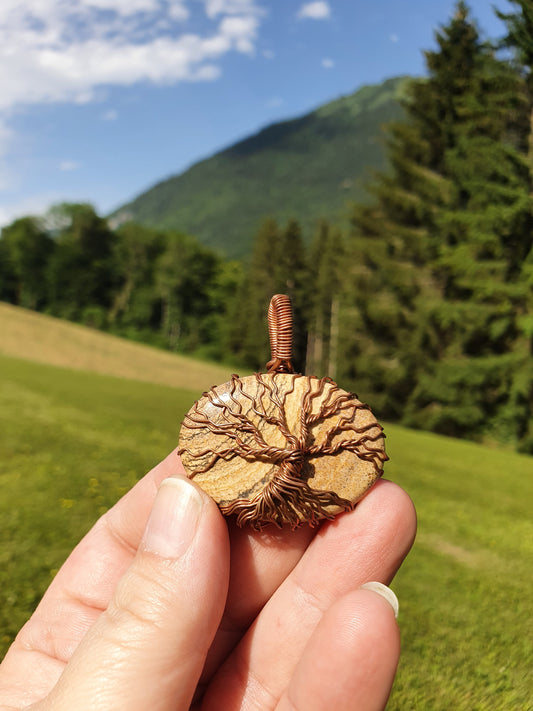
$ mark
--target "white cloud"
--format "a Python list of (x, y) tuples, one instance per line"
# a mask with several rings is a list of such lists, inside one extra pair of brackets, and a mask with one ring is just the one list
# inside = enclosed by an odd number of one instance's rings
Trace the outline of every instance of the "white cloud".
[(165, 84), (186, 81), (211, 80), (219, 75), (218, 62), (228, 52), (251, 54), (255, 48), (261, 14), (255, 0), (203, 0), (208, 24), (199, 32), (184, 32), (183, 22), (189, 15), (188, 5), (198, 0), (75, 0), (2, 0), (0, 7), (0, 111), (5, 111), (19, 105), (61, 101), (84, 102), (94, 99), (98, 87), (113, 85), (125, 86), (144, 81), (156, 84)]
[[(101, 99), (107, 87), (128, 86), (143, 82), (157, 85), (216, 80), (221, 74), (220, 62), (225, 55), (232, 52), (249, 55), (254, 53), (263, 11), (258, 4), (261, 0), (0, 0), (0, 191), (10, 184), (7, 155), (11, 142), (10, 118), (17, 109), (50, 102), (85, 103)], [(204, 18), (193, 17), (190, 9), (198, 5), (203, 9)], [(117, 113), (109, 110), (101, 118), (110, 121), (116, 119)], [(72, 163), (64, 160), (62, 170), (73, 169), (64, 167)]]
[(237, 17), (225, 17), (220, 24), (220, 35), (231, 41), (237, 51), (244, 53), (252, 53), (254, 49), (254, 42), (256, 37), (257, 25), (257, 19), (252, 16), (241, 16)]
[(11, 173), (9, 166), (9, 162), (5, 157), (13, 141), (13, 132), (4, 120), (0, 116), (0, 190), (5, 190), (9, 188), (12, 182)]
[(62, 160), (59, 165), (59, 170), (65, 172), (71, 172), (79, 169), (82, 166), (79, 162), (71, 160)]
[(118, 111), (115, 109), (107, 109), (101, 116), (102, 120), (107, 121), (114, 121), (118, 119)]
[(212, 18), (224, 14), (250, 14), (254, 15), (263, 14), (263, 10), (256, 5), (254, 0), (205, 0), (205, 7), (207, 16)]
[(0, 118), (0, 154), (3, 154), (8, 147), (11, 142), (13, 135), (12, 131)]
[(270, 98), (266, 103), (266, 107), (269, 108), (277, 108), (283, 105), (284, 104), (284, 100), (280, 97), (275, 96), (275, 97)]
[(184, 21), (188, 19), (189, 15), (189, 11), (184, 5), (172, 3), (168, 8), (168, 15), (171, 20), (178, 21)]
[(316, 0), (311, 2), (306, 3), (301, 6), (298, 12), (297, 17), (301, 19), (313, 19), (320, 20), (330, 18), (331, 10), (329, 3), (324, 0)]
[(323, 67), (327, 69), (332, 69), (335, 65), (335, 61), (330, 58), (323, 58), (321, 63)]

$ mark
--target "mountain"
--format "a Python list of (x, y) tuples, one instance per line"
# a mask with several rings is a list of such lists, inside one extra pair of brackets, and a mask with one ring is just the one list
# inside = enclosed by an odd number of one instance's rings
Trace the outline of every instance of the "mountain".
[(297, 219), (303, 227), (305, 239), (310, 239), (318, 219), (323, 218), (342, 224), (346, 219), (348, 202), (368, 199), (364, 186), (372, 171), (386, 169), (382, 126), (403, 116), (399, 102), (409, 78), (397, 77), (378, 85), (364, 86), (354, 93), (326, 104), (304, 116), (272, 125), (176, 175), (157, 184), (114, 213), (114, 224), (131, 219), (148, 226), (184, 231), (197, 237), (203, 244), (218, 250), (228, 257), (239, 258), (247, 254), (259, 225), (266, 216), (273, 216), (282, 223), (291, 218)]

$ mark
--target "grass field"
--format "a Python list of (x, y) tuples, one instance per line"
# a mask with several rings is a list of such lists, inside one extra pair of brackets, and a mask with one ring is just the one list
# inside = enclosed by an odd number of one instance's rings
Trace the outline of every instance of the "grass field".
[(202, 391), (227, 379), (230, 372), (228, 368), (198, 361), (190, 358), (119, 338), (62, 320), (0, 302), (0, 354), (61, 366), (117, 376), (175, 387)]
[[(392, 586), (400, 598), (403, 651), (400, 668), (388, 709), (398, 711), (525, 711), (533, 709), (533, 598), (531, 591), (533, 552), (533, 458), (387, 425), (389, 461), (385, 474), (404, 486), (414, 499), (419, 515), (419, 535), (414, 548)], [(189, 390), (33, 362), (31, 350), (24, 358), (0, 355), (0, 637), (2, 652), (30, 613), (63, 559), (96, 518), (176, 443), (179, 421), (198, 394), (191, 375)], [(201, 380), (201, 364), (195, 363), (197, 376)], [(175, 361), (177, 369), (186, 367), (181, 360)], [(0, 343), (4, 338), (0, 319)]]

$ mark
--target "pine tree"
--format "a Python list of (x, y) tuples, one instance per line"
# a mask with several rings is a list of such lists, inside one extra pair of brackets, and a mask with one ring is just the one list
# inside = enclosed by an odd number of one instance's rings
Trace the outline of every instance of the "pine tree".
[(356, 264), (347, 281), (355, 333), (350, 346), (352, 377), (361, 382), (363, 397), (369, 392), (383, 414), (449, 434), (471, 436), (485, 432), (509, 439), (520, 438), (528, 426), (528, 407), (521, 402), (528, 387), (524, 356), (520, 349), (520, 317), (524, 312), (523, 264), (531, 249), (531, 208), (528, 193), (528, 167), (523, 155), (524, 83), (518, 73), (496, 57), (491, 47), (482, 41), (464, 3), (459, 3), (452, 21), (437, 33), (438, 51), (425, 53), (430, 77), (414, 83), (405, 103), (407, 121), (391, 127), (388, 149), (392, 172), (374, 182), (375, 205), (354, 209), (354, 237), (350, 247)]
[[(533, 200), (533, 0), (509, 0), (510, 4), (516, 6), (516, 12), (512, 13), (495, 12), (506, 23), (507, 33), (500, 45), (511, 50), (514, 64), (523, 77), (526, 88), (525, 97), (528, 113), (528, 122), (522, 133), (529, 174), (529, 198)], [(533, 245), (530, 240), (530, 251), (523, 259), (519, 281), (524, 295), (523, 306), (518, 320), (525, 362), (519, 370), (513, 385), (513, 394), (517, 409), (521, 412), (521, 420), (520, 445), (523, 450), (533, 453), (533, 282)], [(529, 236), (532, 230), (529, 224)]]
[(424, 306), (428, 301), (441, 297), (429, 266), (440, 250), (436, 217), (449, 200), (450, 185), (445, 176), (445, 155), (457, 142), (456, 129), (460, 118), (460, 103), (469, 90), (469, 83), (481, 45), (476, 27), (469, 21), (468, 11), (464, 3), (459, 3), (452, 21), (435, 35), (439, 50), (426, 53), (429, 78), (412, 81), (403, 102), (406, 120), (388, 127), (387, 151), (390, 167), (389, 173), (379, 174), (369, 188), (376, 201), (370, 206), (355, 206), (352, 215), (353, 234), (349, 244), (350, 262), (354, 265), (346, 280), (347, 300), (351, 307), (352, 328), (342, 328), (346, 335), (344, 346), (345, 375), (362, 397), (371, 398), (374, 406), (384, 417), (401, 418), (408, 398), (416, 385), (417, 373), (424, 363)]
[(500, 438), (516, 439), (520, 419), (510, 404), (514, 371), (519, 368), (521, 359), (515, 348), (517, 333), (517, 316), (522, 306), (523, 294), (518, 282), (523, 258), (528, 253), (531, 228), (527, 164), (510, 129), (522, 107), (516, 99), (522, 92), (521, 79), (484, 46), (476, 60), (467, 93), (456, 104), (458, 114), (453, 140), (444, 155), (443, 172), (449, 184), (449, 203), (440, 211), (436, 223), (440, 249), (432, 263), (433, 275), (440, 286), (442, 298), (426, 305), (426, 347), (429, 358), (407, 407), (407, 421), (454, 435), (468, 435), (497, 430)]
[(337, 378), (339, 342), (339, 313), (341, 309), (341, 273), (343, 268), (344, 244), (341, 232), (323, 220), (319, 225), (316, 235), (311, 246), (309, 276), (311, 287), (309, 297), (309, 338), (306, 367), (307, 372), (322, 376), (326, 375), (334, 379)]
[(266, 317), (270, 299), (276, 292), (277, 283), (276, 274), (281, 235), (277, 222), (269, 217), (261, 224), (255, 239), (253, 249), (240, 295), (238, 300), (240, 309), (235, 324), (232, 336), (233, 351), (245, 365), (256, 370), (262, 370), (270, 358), (270, 347)]
[(297, 372), (304, 372), (307, 346), (307, 317), (309, 293), (308, 270), (300, 225), (296, 220), (289, 220), (285, 228), (279, 235), (279, 241), (276, 248), (276, 261), (274, 271), (275, 280), (274, 291), (269, 298), (275, 293), (287, 294), (291, 299), (293, 315), (293, 366)]
[(517, 11), (513, 13), (504, 13), (496, 10), (497, 16), (505, 22), (507, 29), (507, 34), (500, 43), (501, 46), (512, 50), (516, 67), (522, 74), (526, 83), (529, 114), (529, 123), (526, 135), (526, 150), (528, 155), (531, 185), (533, 186), (533, 0), (509, 0), (510, 4), (517, 7)]
[(268, 218), (261, 225), (255, 239), (252, 253), (239, 299), (240, 313), (236, 321), (232, 338), (233, 352), (249, 367), (259, 370), (264, 370), (265, 365), (270, 359), (270, 347), (267, 323), (267, 312), (271, 297), (277, 293), (284, 293), (290, 296), (292, 302), (294, 319), (293, 340), (293, 366), (299, 371), (304, 369), (307, 338), (306, 321), (306, 304), (308, 300), (308, 275), (300, 227), (296, 221), (290, 220), (283, 230), (274, 219)]

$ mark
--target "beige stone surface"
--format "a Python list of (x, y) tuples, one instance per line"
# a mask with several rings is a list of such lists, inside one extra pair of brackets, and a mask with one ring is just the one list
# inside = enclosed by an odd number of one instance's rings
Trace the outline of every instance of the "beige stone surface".
[[(381, 475), (386, 457), (382, 429), (368, 407), (330, 381), (305, 376), (282, 374), (263, 374), (233, 379), (209, 391), (190, 410), (181, 427), (179, 448), (183, 463), (189, 475), (223, 507), (241, 499), (252, 500), (280, 475), (280, 469), (290, 458), (293, 463), (287, 471), (303, 481), (315, 492), (333, 492), (339, 497), (353, 503), (360, 499)], [(332, 514), (341, 510), (342, 506), (330, 504), (322, 515)], [(305, 513), (295, 511), (299, 519), (305, 518)]]

